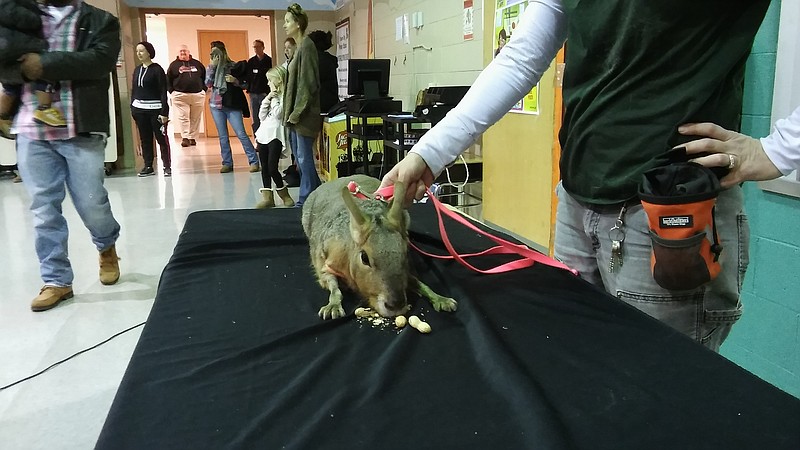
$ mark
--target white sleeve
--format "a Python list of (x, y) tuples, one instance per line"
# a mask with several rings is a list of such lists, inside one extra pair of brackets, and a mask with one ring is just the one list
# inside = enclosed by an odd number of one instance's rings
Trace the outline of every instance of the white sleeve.
[(786, 175), (795, 170), (800, 169), (800, 106), (789, 117), (779, 120), (775, 123), (774, 130), (770, 135), (760, 140), (765, 153), (782, 174)]
[(270, 115), (271, 105), (270, 100), (264, 99), (261, 103), (258, 113), (259, 121), (263, 122), (267, 120)]
[(567, 20), (560, 0), (532, 0), (524, 11), (519, 24), (509, 41), (490, 64), (483, 70), (459, 104), (447, 114), (445, 118), (425, 134), (411, 150), (423, 158), (433, 173), (437, 175), (452, 162), (487, 129), (501, 118), (536, 85), (549, 66), (566, 38)]
[(271, 104), (271, 109), (269, 114), (271, 118), (283, 124), (283, 111), (282, 102), (280, 98), (276, 98)]

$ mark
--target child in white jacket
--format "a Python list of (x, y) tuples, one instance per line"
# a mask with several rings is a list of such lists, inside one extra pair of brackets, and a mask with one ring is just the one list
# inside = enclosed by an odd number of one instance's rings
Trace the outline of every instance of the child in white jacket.
[[(261, 166), (262, 183), (264, 187), (260, 189), (262, 200), (257, 203), (256, 208), (270, 208), (275, 205), (273, 192), (277, 192), (284, 205), (288, 207), (294, 206), (294, 202), (288, 192), (288, 186), (284, 183), (278, 168), (279, 161), (286, 146), (282, 101), (283, 91), (288, 73), (285, 67), (279, 66), (271, 69), (265, 74), (271, 91), (262, 103), (258, 114), (261, 123), (256, 132), (257, 149)], [(272, 180), (275, 184), (275, 189), (272, 188)]]

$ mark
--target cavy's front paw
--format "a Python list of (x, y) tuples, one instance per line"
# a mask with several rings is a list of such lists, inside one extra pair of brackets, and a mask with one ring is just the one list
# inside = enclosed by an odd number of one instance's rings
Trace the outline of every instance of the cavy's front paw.
[(319, 317), (325, 320), (330, 319), (334, 319), (344, 317), (345, 313), (343, 308), (341, 304), (341, 298), (335, 298), (332, 293), (329, 300), (329, 303), (321, 308), (318, 313)]
[(452, 298), (443, 296), (438, 294), (420, 280), (415, 279), (417, 286), (417, 290), (420, 295), (428, 299), (436, 311), (442, 311), (453, 312), (457, 310), (457, 301)]
[(436, 295), (437, 296), (430, 297), (429, 299), (432, 305), (436, 311), (443, 311), (452, 312), (457, 310), (457, 301), (453, 298)]

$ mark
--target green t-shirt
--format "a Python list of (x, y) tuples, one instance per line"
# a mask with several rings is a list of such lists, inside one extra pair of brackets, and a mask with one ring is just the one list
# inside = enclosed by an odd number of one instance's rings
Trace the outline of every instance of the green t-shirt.
[(677, 126), (691, 122), (714, 122), (725, 128), (738, 131), (740, 126), (745, 66), (754, 38), (769, 5), (770, 0), (563, 0), (568, 22), (564, 92), (565, 115), (560, 137), (563, 152), (560, 164), (563, 187), (577, 199), (592, 204), (613, 204), (635, 197), (642, 173), (649, 169), (666, 163), (665, 152), (677, 145), (692, 139), (677, 134)]

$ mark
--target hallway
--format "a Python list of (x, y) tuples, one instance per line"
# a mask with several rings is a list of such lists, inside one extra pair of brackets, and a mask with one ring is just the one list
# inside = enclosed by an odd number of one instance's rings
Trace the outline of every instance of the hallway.
[[(179, 147), (180, 139), (172, 139), (173, 176), (166, 179), (159, 167), (156, 176), (138, 178), (133, 168), (108, 177), (105, 182), (115, 216), (123, 228), (116, 250), (120, 256), (121, 278), (115, 286), (102, 286), (98, 279), (97, 253), (68, 196), (64, 204), (64, 213), (70, 228), (70, 257), (75, 275), (74, 298), (47, 312), (32, 313), (29, 304), (41, 286), (34, 246), (29, 200), (23, 184), (11, 182), (10, 178), (0, 179), (0, 316), (0, 388), (41, 371), (54, 363), (95, 345), (124, 330), (146, 321), (154, 299), (161, 272), (168, 261), (187, 216), (197, 210), (253, 208), (261, 182), (260, 174), (251, 174), (241, 145), (233, 139), (234, 173), (220, 174), (219, 142), (214, 139), (199, 139), (196, 147)], [(3, 449), (88, 449), (94, 446), (115, 393), (142, 329), (138, 327), (98, 347), (65, 362), (34, 378), (0, 391), (0, 440)], [(291, 188), (291, 195), (297, 199), (297, 188)]]

